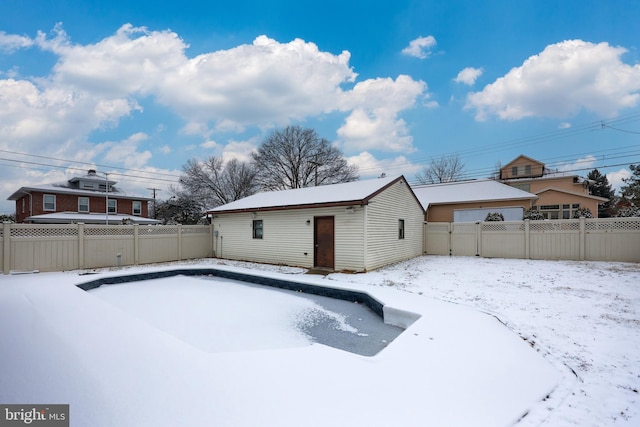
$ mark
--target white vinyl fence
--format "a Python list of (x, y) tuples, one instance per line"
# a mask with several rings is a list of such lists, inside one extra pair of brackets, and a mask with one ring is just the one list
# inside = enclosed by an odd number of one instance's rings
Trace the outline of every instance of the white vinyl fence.
[(640, 262), (640, 218), (625, 218), (585, 219), (530, 221), (459, 223), (425, 223), (424, 248), (426, 254), (440, 255), (559, 260), (576, 260)]
[(208, 257), (212, 256), (212, 226), (155, 225), (151, 226), (137, 225), (94, 225), (76, 224), (54, 225), (16, 224), (5, 222), (0, 230), (0, 264), (3, 274), (19, 271), (57, 271), (145, 264)]

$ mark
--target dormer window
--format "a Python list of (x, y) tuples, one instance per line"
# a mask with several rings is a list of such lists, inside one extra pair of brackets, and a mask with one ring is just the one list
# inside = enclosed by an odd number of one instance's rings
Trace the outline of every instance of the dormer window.
[(530, 176), (532, 173), (532, 167), (529, 163), (528, 165), (513, 166), (512, 169), (512, 176)]

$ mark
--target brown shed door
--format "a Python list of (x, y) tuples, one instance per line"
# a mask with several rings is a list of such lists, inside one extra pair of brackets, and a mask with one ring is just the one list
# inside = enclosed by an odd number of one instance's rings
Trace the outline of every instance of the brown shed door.
[(315, 245), (314, 260), (316, 268), (317, 267), (334, 269), (334, 216), (328, 217), (314, 217), (314, 241)]

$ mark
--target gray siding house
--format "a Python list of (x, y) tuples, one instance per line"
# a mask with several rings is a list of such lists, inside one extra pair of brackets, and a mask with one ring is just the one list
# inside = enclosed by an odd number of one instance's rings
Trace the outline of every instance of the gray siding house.
[(424, 210), (403, 176), (395, 178), (383, 178), (307, 188), (260, 193), (207, 211), (214, 228), (214, 254), (220, 258), (341, 271), (361, 272), (375, 269), (388, 264), (412, 258), (423, 253), (423, 230)]

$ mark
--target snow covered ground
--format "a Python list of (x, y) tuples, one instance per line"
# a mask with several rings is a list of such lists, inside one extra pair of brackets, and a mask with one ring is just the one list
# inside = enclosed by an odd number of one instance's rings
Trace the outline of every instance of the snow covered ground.
[[(421, 257), (367, 274), (310, 276), (300, 269), (208, 259), (171, 265), (129, 268), (83, 276), (75, 272), (0, 276), (0, 403), (71, 403), (71, 419), (74, 426), (214, 425), (218, 426), (291, 425), (369, 426), (373, 425), (532, 426), (640, 426), (640, 265), (627, 263), (568, 262), (436, 257)], [(126, 298), (118, 297), (104, 287), (86, 293), (73, 285), (103, 276), (188, 266), (249, 270), (261, 274), (365, 291), (388, 304), (423, 316), (375, 357), (364, 357), (313, 343), (290, 326), (319, 307), (270, 292), (258, 296), (261, 305), (240, 309), (240, 302), (254, 298), (233, 286), (204, 291), (193, 279), (180, 278), (182, 294), (177, 295), (163, 278), (165, 295), (149, 301), (143, 296), (153, 281), (135, 286), (114, 285)], [(245, 341), (227, 333), (227, 343), (212, 343), (212, 328), (190, 328), (197, 321), (229, 330), (236, 328), (255, 333)], [(283, 309), (267, 313), (265, 307)]]
[(331, 279), (397, 288), (428, 297), (462, 304), (493, 313), (550, 360), (558, 361), (574, 370), (577, 375), (577, 382), (565, 384), (544, 403), (548, 413), (543, 421), (523, 419), (520, 425), (569, 426), (640, 426), (640, 264), (625, 263), (514, 260), (462, 257), (422, 257), (363, 275), (332, 274)]

